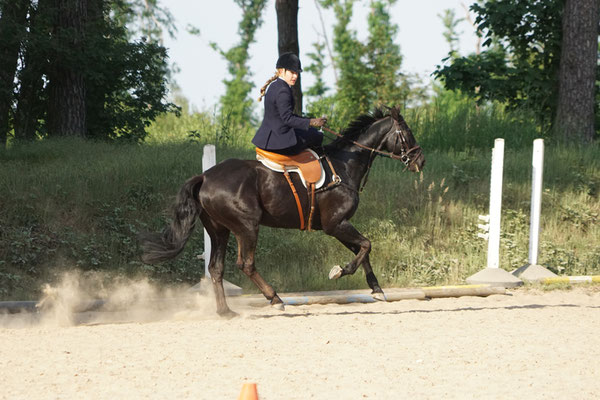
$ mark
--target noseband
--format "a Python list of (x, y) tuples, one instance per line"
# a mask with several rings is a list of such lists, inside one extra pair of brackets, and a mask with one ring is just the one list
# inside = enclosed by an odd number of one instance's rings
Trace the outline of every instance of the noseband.
[[(368, 150), (373, 154), (401, 161), (407, 168), (421, 155), (422, 151), (419, 145), (415, 145), (414, 147), (410, 148), (397, 120), (391, 117), (393, 124), (391, 130), (384, 136), (387, 137), (395, 129), (396, 136), (394, 146), (394, 150), (391, 152), (387, 152), (379, 149), (369, 147), (350, 139), (346, 138), (342, 135), (324, 126), (323, 125), (322, 129), (343, 139), (361, 148)], [(396, 147), (399, 141), (400, 143), (400, 154), (396, 153)]]

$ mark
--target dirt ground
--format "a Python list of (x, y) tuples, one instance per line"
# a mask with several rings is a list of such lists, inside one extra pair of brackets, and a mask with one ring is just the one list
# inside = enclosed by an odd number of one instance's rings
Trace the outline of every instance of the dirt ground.
[(65, 316), (56, 311), (47, 315), (0, 315), (0, 399), (237, 399), (244, 382), (256, 382), (260, 400), (304, 399), (600, 399), (600, 292), (597, 287), (547, 292), (520, 289), (484, 298), (476, 297), (446, 298), (369, 304), (288, 306), (284, 312), (266, 308), (251, 308), (238, 299), (229, 303), (241, 316), (227, 321), (217, 318), (211, 297), (197, 296), (194, 306), (157, 311), (139, 306), (128, 312), (94, 312)]

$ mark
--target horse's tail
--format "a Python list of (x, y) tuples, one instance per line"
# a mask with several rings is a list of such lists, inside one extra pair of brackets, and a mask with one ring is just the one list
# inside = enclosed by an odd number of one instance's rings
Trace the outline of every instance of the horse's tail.
[(151, 264), (161, 262), (175, 257), (180, 254), (192, 233), (194, 229), (195, 223), (201, 211), (201, 206), (197, 196), (204, 179), (204, 175), (198, 175), (186, 181), (178, 193), (173, 209), (173, 221), (160, 233), (144, 233), (139, 236), (143, 253), (141, 258), (144, 263)]

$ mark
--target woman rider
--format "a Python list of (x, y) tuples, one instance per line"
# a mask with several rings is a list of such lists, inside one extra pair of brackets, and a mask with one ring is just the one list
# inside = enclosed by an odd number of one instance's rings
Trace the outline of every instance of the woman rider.
[(295, 84), (299, 75), (302, 70), (299, 58), (294, 53), (284, 53), (278, 59), (276, 65), (277, 70), (274, 76), (268, 80), (262, 88), (258, 102), (265, 96), (264, 111), (264, 117), (261, 125), (251, 142), (261, 149), (281, 154), (290, 155), (298, 154), (303, 150), (310, 147), (317, 147), (322, 144), (323, 134), (313, 127), (322, 127), (326, 122), (326, 118), (319, 118), (313, 119), (301, 117), (293, 113), (294, 107), (294, 100), (291, 87)]

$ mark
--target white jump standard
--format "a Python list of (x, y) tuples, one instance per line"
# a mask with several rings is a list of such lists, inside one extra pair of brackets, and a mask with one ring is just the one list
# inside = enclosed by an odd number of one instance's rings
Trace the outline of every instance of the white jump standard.
[(543, 139), (536, 139), (533, 143), (532, 170), (532, 189), (530, 215), (529, 255), (527, 264), (511, 273), (516, 276), (525, 281), (532, 282), (539, 282), (547, 278), (552, 278), (558, 276), (542, 266), (538, 265), (538, 251), (539, 243), (540, 221), (543, 180), (544, 150), (544, 144)]
[[(488, 243), (487, 268), (467, 278), (466, 281), (471, 284), (488, 284), (493, 286), (510, 287), (514, 287), (522, 285), (523, 281), (504, 270), (499, 267), (500, 230), (501, 216), (502, 188), (504, 151), (504, 139), (496, 139), (492, 153), (492, 162), (490, 188), (489, 225), (482, 225), (488, 230), (487, 237)], [(488, 219), (484, 215), (482, 219)]]

